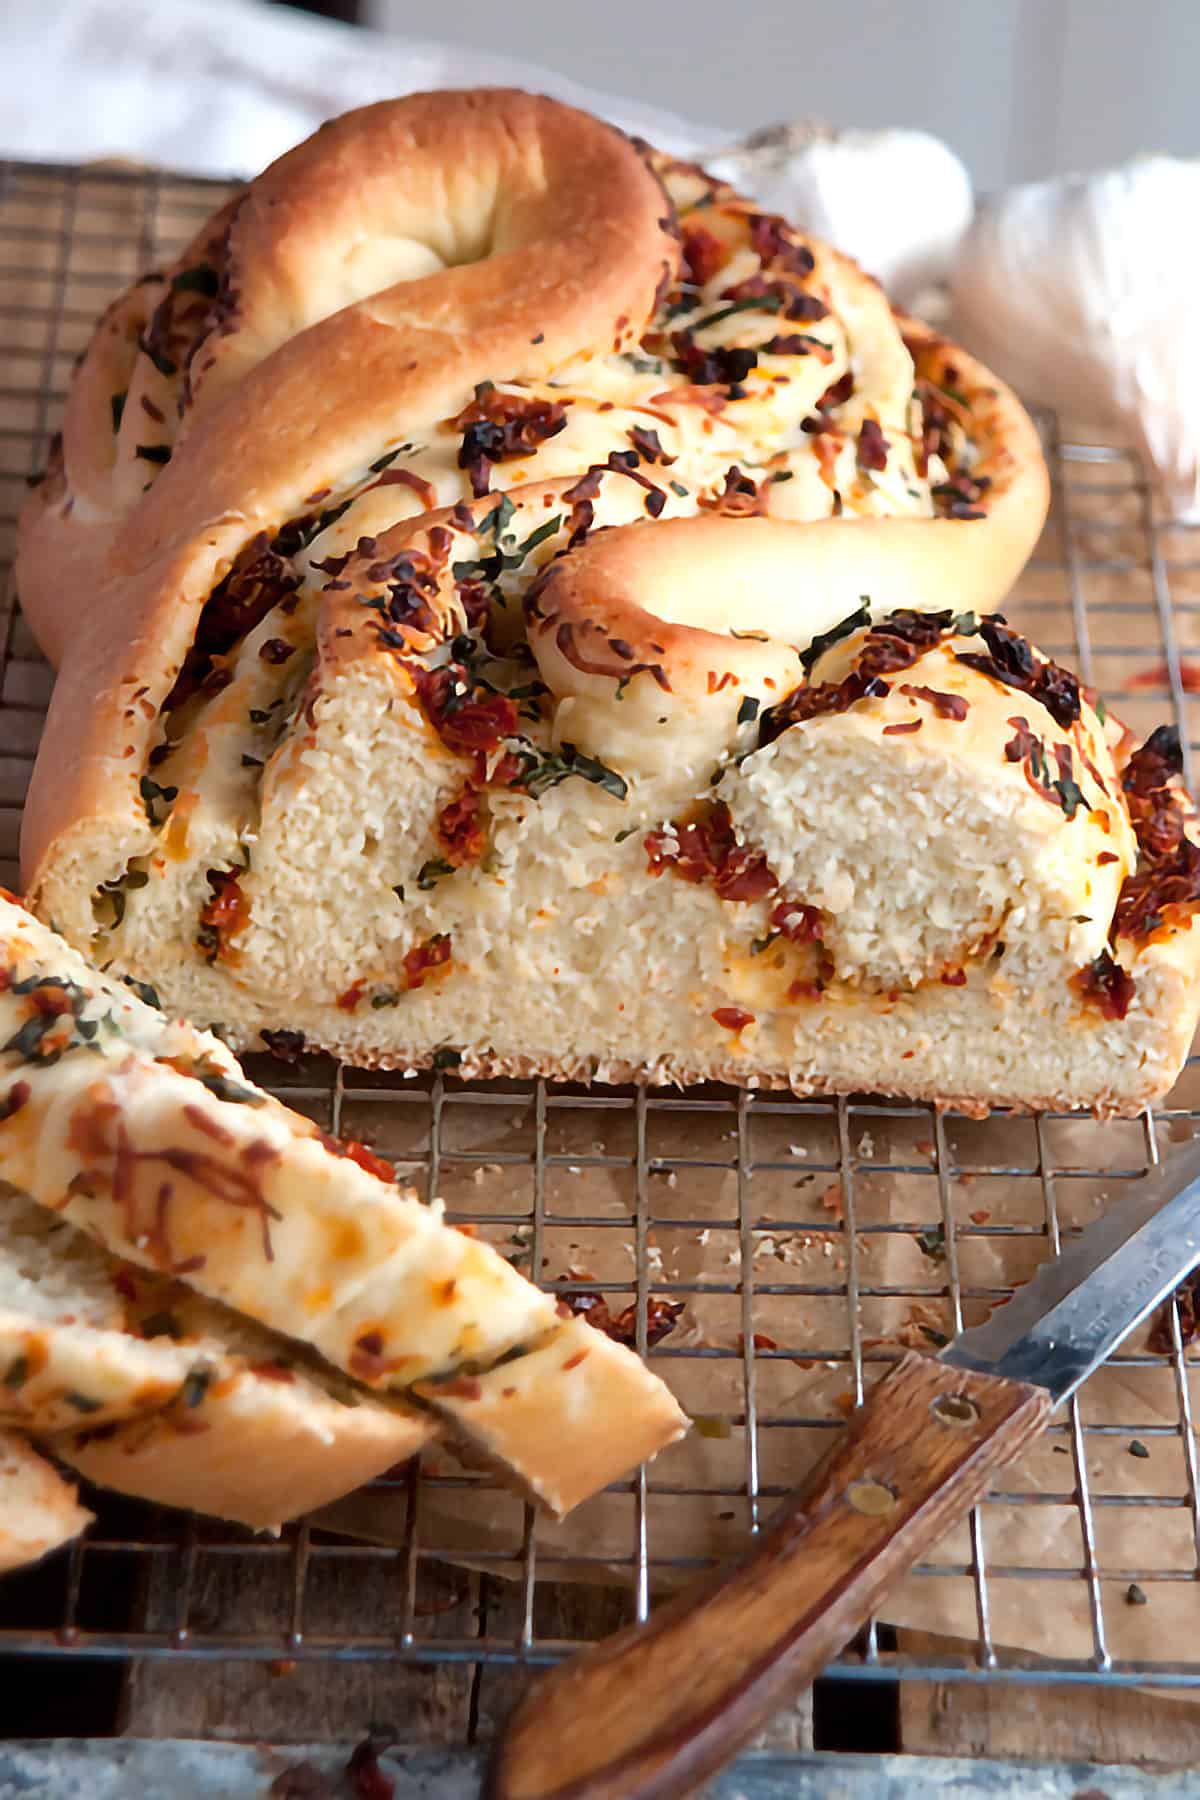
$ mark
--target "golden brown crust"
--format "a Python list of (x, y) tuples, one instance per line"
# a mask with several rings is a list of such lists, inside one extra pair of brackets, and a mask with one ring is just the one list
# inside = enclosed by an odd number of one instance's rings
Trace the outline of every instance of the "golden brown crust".
[(304, 1404), (293, 1403), (287, 1385), (279, 1384), (274, 1414), (264, 1407), (262, 1391), (251, 1395), (249, 1380), (231, 1381), (206, 1425), (197, 1426), (188, 1411), (175, 1408), (99, 1431), (85, 1431), (46, 1440), (55, 1455), (94, 1483), (161, 1504), (228, 1519), (261, 1530), (276, 1530), (285, 1522), (340, 1498), (418, 1453), (437, 1434), (434, 1422), (413, 1411), (388, 1409), (370, 1401), (355, 1407), (307, 1393)]
[[(848, 1092), (845, 1084), (813, 1075), (798, 1079), (786, 1070), (756, 1068), (748, 1076), (744, 1062), (715, 1063), (701, 1067), (665, 1059), (650, 1066), (625, 1059), (561, 1061), (551, 1057), (491, 1055), (485, 1052), (464, 1053), (452, 1073), (463, 1081), (540, 1078), (571, 1084), (692, 1089), (710, 1084), (765, 1093), (789, 1093), (801, 1098), (835, 1098)], [(916, 1081), (905, 1074), (903, 1097), (980, 1119), (995, 1109), (1025, 1114), (1077, 1108), (1077, 1098), (1058, 1089), (1034, 1096), (996, 1093), (982, 1102), (977, 1095), (946, 1092), (942, 1086)], [(1096, 1096), (1091, 1108), (1101, 1117), (1136, 1117), (1169, 1091), (1188, 1052), (1193, 1030), (1190, 1014), (1179, 1011), (1166, 1061), (1171, 1065), (1166, 1080), (1149, 1080), (1132, 1093), (1113, 1090)], [(406, 1055), (403, 1051), (364, 1052), (360, 1046), (331, 1039), (320, 1048), (360, 1068), (380, 1070), (444, 1070), (444, 1060), (438, 1053)], [(1172, 942), (1186, 950), (1174, 960), (1188, 965), (1179, 971), (1180, 996), (1200, 981), (1200, 935), (1193, 933)]]

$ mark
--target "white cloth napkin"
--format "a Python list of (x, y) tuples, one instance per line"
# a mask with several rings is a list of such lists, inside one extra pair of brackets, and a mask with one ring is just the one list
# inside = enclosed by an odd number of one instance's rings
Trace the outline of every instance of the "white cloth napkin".
[(692, 153), (722, 141), (725, 133), (585, 87), (536, 64), (451, 44), (346, 27), (251, 0), (3, 0), (0, 17), (0, 153), (36, 160), (75, 161), (119, 155), (180, 171), (219, 175), (254, 173), (333, 114), (374, 100), (418, 90), (481, 85), (519, 85), (578, 104), (671, 151)]

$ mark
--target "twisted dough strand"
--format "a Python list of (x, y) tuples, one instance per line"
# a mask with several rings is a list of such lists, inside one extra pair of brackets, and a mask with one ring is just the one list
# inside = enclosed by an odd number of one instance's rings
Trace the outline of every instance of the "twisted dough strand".
[[(103, 320), (70, 396), (62, 450), (22, 522), (18, 577), (32, 624), (61, 670), (26, 815), (23, 857), (32, 890), (79, 942), (93, 936), (92, 897), (140, 859), (179, 858), (205, 782), (223, 862), (274, 791), (254, 746), (236, 744), (237, 711), (305, 708), (359, 655), (433, 656), (471, 621), (458, 568), (499, 564), (487, 634), (537, 661), (542, 735), (638, 773), (713, 763), (733, 744), (746, 702), (769, 706), (800, 679), (805, 647), (870, 592), (872, 606), (987, 607), (1007, 588), (1042, 524), (1046, 480), (1030, 421), (982, 368), (892, 311), (869, 277), (692, 169), (650, 159), (605, 126), (552, 102), (498, 92), (415, 97), (349, 114), (282, 159), (213, 219), (173, 269), (137, 285)], [(409, 552), (430, 558), (433, 614), (398, 617), (382, 572)], [(392, 605), (385, 638), (359, 603)]]
[[(88, 859), (114, 830), (137, 840), (137, 782), (149, 747), (148, 723), (181, 667), (205, 598), (248, 540), (299, 513), (377, 455), (400, 419), (418, 422), (456, 411), (475, 383), (491, 376), (533, 380), (580, 354), (637, 340), (678, 260), (668, 202), (640, 155), (610, 126), (549, 100), (504, 90), (417, 96), (348, 114), (281, 159), (201, 233), (171, 273), (139, 283), (103, 319), (69, 398), (60, 454), (23, 518), (17, 568), (23, 603), (44, 650), (61, 666), (25, 814), (24, 862), (33, 879), (52, 846)], [(213, 300), (180, 282), (217, 255), (222, 282)], [(400, 235), (382, 247), (373, 207)], [(125, 404), (113, 443), (116, 395)]]

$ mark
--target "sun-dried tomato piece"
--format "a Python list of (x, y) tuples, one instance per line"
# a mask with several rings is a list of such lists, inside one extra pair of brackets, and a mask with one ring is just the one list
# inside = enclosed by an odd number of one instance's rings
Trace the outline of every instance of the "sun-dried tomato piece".
[(474, 400), (449, 422), (450, 428), (463, 434), (457, 464), (468, 472), (476, 498), (490, 492), (490, 465), (530, 454), (541, 444), (564, 429), (566, 422), (565, 405), (532, 396), (502, 392), (486, 381), (477, 386)]
[(717, 274), (725, 261), (725, 250), (719, 238), (702, 224), (688, 220), (683, 222), (681, 229), (681, 273), (684, 280), (693, 286), (703, 286)]
[(315, 1135), (325, 1149), (334, 1156), (352, 1161), (368, 1172), (391, 1184), (397, 1180), (396, 1171), (392, 1165), (358, 1140), (336, 1137), (319, 1129)]
[(755, 1020), (754, 1014), (740, 1007), (729, 1006), (716, 1009), (711, 1014), (714, 1021), (723, 1028), (738, 1033)]
[(770, 928), (793, 943), (801, 944), (821, 941), (823, 928), (823, 914), (819, 908), (791, 900), (782, 900), (773, 909), (769, 918)]
[(497, 748), (505, 737), (516, 734), (518, 723), (517, 705), (506, 696), (496, 695), (481, 700), (472, 697), (469, 679), (460, 664), (448, 664), (434, 670), (414, 669), (413, 674), (422, 707), (446, 747), (461, 754), (487, 753)]
[(1069, 985), (1085, 1004), (1094, 1006), (1107, 1021), (1125, 1019), (1135, 994), (1135, 982), (1128, 972), (1106, 951), (1102, 951), (1087, 965), (1070, 978)]
[(469, 781), (458, 796), (444, 807), (436, 820), (435, 833), (449, 863), (455, 867), (462, 867), (478, 862), (483, 853), (486, 841), (482, 812), (482, 795)]
[(197, 941), (211, 963), (217, 960), (236, 961), (238, 953), (233, 940), (245, 930), (250, 921), (250, 905), (240, 886), (240, 871), (219, 871), (209, 869), (206, 877), (213, 894), (201, 910)]
[(778, 887), (778, 882), (763, 853), (746, 846), (734, 846), (724, 857), (713, 878), (717, 893), (723, 900), (748, 902), (764, 898)]
[[(630, 1348), (637, 1348), (637, 1302), (631, 1303), (614, 1316), (611, 1312), (606, 1297), (597, 1291), (585, 1290), (559, 1296), (559, 1308), (563, 1315), (582, 1317), (597, 1330)], [(673, 1330), (686, 1305), (685, 1301), (672, 1301), (662, 1296), (650, 1295), (647, 1299), (646, 1338), (648, 1347), (653, 1347)], [(574, 1278), (574, 1271), (568, 1271), (569, 1278)]]
[(448, 964), (452, 958), (452, 941), (449, 934), (439, 933), (410, 950), (405, 956), (402, 964), (406, 986), (410, 990), (422, 987), (436, 970)]
[(699, 883), (714, 877), (718, 865), (712, 854), (712, 847), (703, 823), (676, 825), (664, 831), (647, 833), (644, 842), (650, 873), (660, 875), (669, 870), (688, 882)]

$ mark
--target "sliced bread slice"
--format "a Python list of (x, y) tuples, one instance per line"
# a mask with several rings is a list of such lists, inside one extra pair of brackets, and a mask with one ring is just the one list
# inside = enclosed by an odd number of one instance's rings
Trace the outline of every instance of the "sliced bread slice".
[(92, 1521), (92, 1514), (79, 1504), (76, 1491), (27, 1441), (14, 1432), (0, 1430), (0, 1574), (34, 1562), (79, 1536)]
[(180, 1282), (119, 1262), (62, 1219), (16, 1194), (0, 1195), (0, 1421), (51, 1442), (56, 1454), (95, 1482), (165, 1504), (179, 1505), (267, 1529), (342, 1495), (411, 1456), (437, 1433), (431, 1416), (390, 1397), (381, 1403), (291, 1344), (191, 1292)]
[(439, 1205), (427, 1206), (378, 1172), (391, 1173), (360, 1146), (340, 1144), (251, 1084), (219, 1039), (167, 1020), (124, 987), (99, 974), (12, 900), (0, 901), (0, 1175), (126, 1260), (178, 1277), (203, 1294), (299, 1341), (375, 1393), (398, 1394), (429, 1380), (421, 1398), (450, 1414), (447, 1385), (460, 1372), (468, 1382), (533, 1350), (546, 1394), (533, 1390), (530, 1402), (561, 1418), (565, 1433), (490, 1430), (491, 1450), (532, 1493), (583, 1492), (561, 1478), (566, 1467), (588, 1467), (595, 1487), (615, 1479), (681, 1435), (687, 1421), (668, 1389), (623, 1348), (581, 1326), (588, 1357), (587, 1406), (565, 1406), (552, 1390), (561, 1379), (561, 1362), (539, 1351), (560, 1325), (557, 1306), (488, 1245), (445, 1223)]
[(164, 1407), (181, 1392), (197, 1365), (197, 1346), (172, 1340), (181, 1335), (136, 1330), (130, 1318), (131, 1273), (74, 1227), (11, 1190), (0, 1195), (0, 1423), (38, 1435), (123, 1420)]

